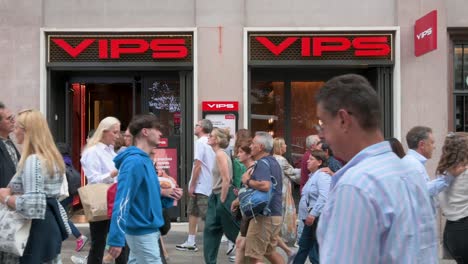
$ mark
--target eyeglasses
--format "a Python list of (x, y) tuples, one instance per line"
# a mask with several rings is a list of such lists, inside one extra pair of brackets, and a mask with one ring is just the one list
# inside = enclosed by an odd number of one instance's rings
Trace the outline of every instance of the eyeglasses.
[(7, 120), (11, 122), (15, 120), (15, 115), (11, 115), (7, 117), (6, 120)]

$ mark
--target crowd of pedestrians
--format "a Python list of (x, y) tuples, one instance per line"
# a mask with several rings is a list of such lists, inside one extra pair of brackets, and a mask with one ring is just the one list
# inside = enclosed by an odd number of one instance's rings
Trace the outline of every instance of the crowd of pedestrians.
[[(167, 254), (161, 235), (167, 233), (170, 223), (165, 210), (175, 205), (185, 192), (187, 196), (188, 233), (187, 240), (175, 247), (182, 251), (198, 251), (196, 236), (200, 220), (204, 222), (202, 254), (206, 263), (216, 263), (222, 237), (229, 241), (229, 260), (236, 263), (263, 263), (266, 258), (272, 264), (289, 263), (305, 263), (307, 258), (313, 263), (438, 263), (440, 258), (437, 218), (439, 210), (446, 219), (442, 240), (444, 247), (458, 263), (468, 263), (468, 132), (449, 132), (443, 143), (441, 156), (434, 175), (424, 167), (437, 145), (432, 129), (424, 126), (415, 126), (406, 133), (407, 154), (397, 138), (385, 139), (381, 131), (381, 106), (376, 92), (364, 77), (352, 74), (335, 77), (326, 82), (316, 95), (317, 115), (320, 121), (319, 134), (307, 136), (305, 152), (297, 169), (286, 159), (287, 145), (282, 137), (273, 138), (269, 132), (242, 130), (236, 131), (235, 145), (230, 146), (231, 130), (214, 126), (210, 120), (202, 119), (195, 124), (194, 160), (189, 183), (184, 190), (162, 168), (157, 168), (153, 154), (162, 135), (160, 123), (154, 115), (139, 115), (134, 117), (125, 132), (121, 132), (120, 121), (114, 117), (103, 118), (84, 146), (80, 162), (88, 184), (115, 184), (115, 193), (109, 219), (89, 222), (90, 250), (86, 259), (73, 258), (73, 263), (166, 263)], [(77, 239), (77, 251), (82, 249), (88, 238), (77, 231), (64, 209), (71, 201), (63, 191), (67, 166), (71, 166), (71, 159), (57, 149), (44, 116), (38, 110), (24, 110), (15, 115), (0, 102), (0, 202), (32, 222), (29, 237), (22, 256), (0, 251), (0, 263), (61, 263), (61, 242), (72, 233)], [(258, 212), (255, 196), (266, 194), (267, 199)], [(300, 185), (300, 201), (294, 201), (293, 185)], [(13, 132), (17, 144), (22, 146), (21, 154), (9, 137)], [(285, 260), (277, 250), (279, 246), (286, 254)]]

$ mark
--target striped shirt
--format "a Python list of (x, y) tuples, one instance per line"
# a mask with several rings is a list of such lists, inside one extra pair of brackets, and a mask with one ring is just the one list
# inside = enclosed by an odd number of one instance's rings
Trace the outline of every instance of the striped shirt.
[(434, 217), (424, 181), (413, 176), (410, 169), (394, 154), (388, 142), (382, 142), (366, 148), (359, 153), (332, 177), (332, 182), (328, 200), (322, 212), (318, 226), (317, 235), (320, 247), (320, 263), (357, 263), (361, 264), (392, 263), (438, 263), (435, 217)]

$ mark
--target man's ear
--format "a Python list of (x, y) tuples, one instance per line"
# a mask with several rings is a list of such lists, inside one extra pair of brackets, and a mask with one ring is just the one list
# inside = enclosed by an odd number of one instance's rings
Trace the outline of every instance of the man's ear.
[(341, 109), (337, 111), (337, 116), (339, 119), (340, 125), (346, 132), (350, 128), (353, 121), (351, 115), (346, 110), (342, 109)]

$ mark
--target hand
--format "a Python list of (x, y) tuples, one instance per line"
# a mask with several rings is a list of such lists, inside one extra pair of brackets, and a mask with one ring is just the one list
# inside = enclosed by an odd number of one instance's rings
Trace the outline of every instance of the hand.
[(111, 246), (108, 251), (111, 256), (115, 259), (121, 254), (122, 248), (123, 247), (115, 247)]
[(246, 185), (247, 180), (251, 178), (250, 171), (249, 169), (248, 171), (247, 171), (242, 175), (242, 179), (241, 180), (244, 185)]
[(165, 189), (161, 189), (161, 195), (166, 197), (171, 198), (175, 200), (179, 200), (182, 196), (182, 189), (178, 188), (169, 188)]
[(194, 197), (196, 197), (195, 192), (194, 194), (195, 190), (195, 186), (194, 185), (190, 185), (189, 187), (188, 194), (189, 192), (189, 196)]
[(232, 208), (230, 208), (232, 212), (236, 212), (238, 210), (239, 206), (239, 199), (237, 198), (232, 202), (231, 207)]
[(305, 221), (305, 225), (310, 226), (312, 226), (315, 220), (315, 217), (311, 215), (308, 215)]
[(183, 189), (181, 188), (173, 188), (173, 194), (171, 198), (173, 198), (175, 200), (180, 200), (182, 198), (183, 194)]
[(461, 174), (467, 169), (467, 165), (457, 164), (459, 165), (455, 165), (448, 169), (447, 168), (447, 172), (451, 174), (451, 175), (455, 177), (460, 175)]
[(8, 195), (12, 195), (11, 190), (10, 188), (0, 188), (0, 200), (3, 204), (3, 202)]
[(111, 178), (115, 178), (118, 174), (118, 170), (112, 170), (110, 174)]
[(326, 167), (322, 168), (319, 170), (331, 176), (335, 175), (334, 174), (334, 173), (329, 167)]

